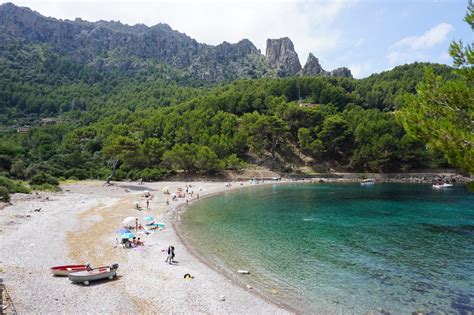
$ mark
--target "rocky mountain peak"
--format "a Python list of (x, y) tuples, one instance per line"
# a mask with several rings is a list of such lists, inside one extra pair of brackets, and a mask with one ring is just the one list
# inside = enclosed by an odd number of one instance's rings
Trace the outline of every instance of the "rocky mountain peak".
[(287, 37), (267, 40), (266, 56), (261, 53), (250, 40), (244, 39), (234, 44), (226, 42), (215, 46), (200, 43), (185, 34), (172, 29), (169, 25), (160, 23), (150, 27), (142, 24), (130, 25), (124, 24), (119, 21), (106, 21), (90, 22), (77, 18), (72, 21), (46, 17), (26, 7), (20, 7), (10, 3), (0, 4), (0, 44), (21, 42), (22, 45), (37, 44), (45, 44), (58, 54), (63, 55), (73, 62), (96, 67), (105, 70), (114, 68), (123, 71), (152, 67), (155, 63), (165, 64), (180, 70), (191, 78), (211, 82), (227, 81), (242, 78), (253, 78), (277, 76), (282, 77), (301, 75), (319, 75), (352, 76), (348, 68), (339, 68), (330, 73), (323, 70), (317, 58), (310, 54), (304, 68), (302, 68), (292, 41)]
[(289, 76), (296, 75), (301, 69), (301, 65), (297, 54), (294, 49), (294, 46), (292, 42), (288, 37), (277, 39), (267, 39), (266, 46), (266, 60), (269, 67), (277, 70), (278, 76)]
[(305, 65), (302, 71), (302, 74), (306, 76), (313, 76), (322, 75), (326, 74), (326, 72), (322, 67), (319, 62), (318, 58), (317, 58), (311, 53), (309, 53), (309, 55)]
[(352, 78), (351, 70), (345, 67), (341, 67), (331, 71), (330, 75), (336, 77), (343, 77)]

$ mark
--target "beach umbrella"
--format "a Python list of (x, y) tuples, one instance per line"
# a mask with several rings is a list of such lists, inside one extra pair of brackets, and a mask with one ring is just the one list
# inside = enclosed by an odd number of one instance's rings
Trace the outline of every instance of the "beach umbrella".
[(125, 218), (122, 222), (122, 224), (127, 224), (134, 223), (136, 219), (135, 217), (129, 217)]
[(155, 219), (151, 216), (147, 216), (142, 219), (145, 221), (152, 221)]
[(168, 187), (164, 187), (162, 190), (163, 193), (165, 194), (169, 194), (169, 188)]
[(165, 223), (157, 222), (159, 223), (156, 223), (157, 226), (161, 228), (164, 228), (165, 227)]
[(134, 234), (129, 232), (130, 233), (125, 233), (121, 234), (121, 237), (124, 239), (129, 239), (135, 237), (135, 236)]
[(130, 230), (125, 228), (122, 228), (116, 231), (118, 234), (130, 233), (131, 232)]

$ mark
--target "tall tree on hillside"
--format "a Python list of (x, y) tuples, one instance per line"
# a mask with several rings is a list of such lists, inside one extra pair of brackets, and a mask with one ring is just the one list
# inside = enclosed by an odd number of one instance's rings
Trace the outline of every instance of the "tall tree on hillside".
[[(416, 95), (407, 96), (405, 105), (397, 115), (409, 135), (423, 141), (431, 147), (442, 152), (447, 160), (454, 166), (460, 170), (471, 174), (474, 173), (474, 51), (473, 42), (464, 46), (462, 41), (453, 41), (448, 52), (453, 58), (458, 77), (452, 80), (444, 81), (433, 73), (433, 69), (427, 69), (424, 80), (418, 86)], [(474, 6), (472, 0), (469, 0), (467, 11), (464, 21), (468, 23), (474, 32)]]
[(139, 143), (135, 140), (125, 136), (119, 136), (111, 135), (105, 142), (102, 152), (106, 158), (109, 158), (112, 169), (112, 173), (107, 179), (107, 183), (108, 185), (115, 174), (118, 165), (122, 160), (122, 162), (133, 159), (134, 156), (136, 155), (139, 148)]

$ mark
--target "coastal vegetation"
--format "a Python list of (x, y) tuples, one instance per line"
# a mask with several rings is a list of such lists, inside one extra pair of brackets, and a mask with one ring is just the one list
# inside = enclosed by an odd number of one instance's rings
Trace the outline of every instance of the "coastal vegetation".
[[(4, 92), (9, 94), (2, 100), (17, 100), (3, 105), (4, 127), (0, 144), (0, 168), (4, 175), (29, 181), (39, 174), (72, 179), (99, 178), (106, 179), (115, 166), (114, 179), (132, 179), (157, 180), (180, 169), (192, 173), (211, 173), (225, 169), (237, 170), (249, 164), (263, 165), (283, 171), (292, 171), (303, 165), (302, 155), (315, 170), (324, 171), (330, 167), (343, 170), (385, 172), (446, 166), (446, 161), (435, 152), (427, 150), (423, 142), (409, 138), (393, 113), (402, 106), (405, 93), (414, 93), (417, 84), (422, 78), (426, 64), (413, 64), (399, 67), (363, 80), (344, 78), (306, 77), (271, 79), (241, 80), (206, 88), (197, 88), (157, 79), (149, 82), (131, 74), (113, 86), (105, 79), (89, 85), (80, 78), (50, 82), (51, 76), (25, 69), (10, 69), (19, 80), (3, 78)], [(27, 117), (31, 125), (24, 133), (6, 129), (6, 122), (21, 121), (21, 116)], [(451, 67), (433, 65), (435, 73), (447, 78), (453, 76)], [(22, 71), (32, 72), (43, 79), (24, 82), (19, 78), (33, 77)], [(54, 118), (53, 123), (40, 123), (45, 117)]]
[[(223, 171), (262, 166), (282, 172), (326, 172), (332, 170), (359, 172), (400, 172), (453, 166), (467, 173), (473, 172), (473, 103), (472, 46), (463, 47), (462, 43), (453, 43), (451, 50), (457, 69), (438, 64), (416, 63), (402, 66), (359, 80), (344, 76), (332, 76), (325, 72), (319, 76), (265, 77), (214, 82), (183, 77), (183, 70), (163, 62), (154, 61), (146, 67), (100, 67), (96, 64), (81, 62), (80, 56), (70, 56), (51, 44), (30, 40), (18, 40), (4, 33), (6, 40), (0, 43), (0, 173), (4, 178), (28, 181), (34, 188), (55, 189), (58, 179), (77, 179), (100, 178), (108, 181), (126, 179), (156, 180), (181, 172), (206, 175)], [(102, 59), (114, 65), (126, 62), (113, 54)], [(472, 27), (472, 2), (466, 19)]]
[[(453, 41), (450, 46), (449, 51), (457, 68), (455, 77), (448, 80), (434, 74), (432, 68), (427, 68), (423, 81), (418, 84), (416, 95), (408, 95), (404, 106), (398, 114), (403, 125), (409, 135), (425, 143), (431, 147), (443, 153), (449, 163), (467, 173), (474, 174), (474, 67), (474, 45), (470, 43), (464, 46), (462, 41)], [(474, 3), (470, 0), (464, 21), (474, 30)]]

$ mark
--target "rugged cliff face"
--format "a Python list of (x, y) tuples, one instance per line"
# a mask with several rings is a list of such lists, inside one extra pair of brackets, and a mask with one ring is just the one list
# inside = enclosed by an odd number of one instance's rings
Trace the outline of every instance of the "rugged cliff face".
[(308, 76), (327, 75), (327, 72), (323, 69), (319, 63), (319, 60), (311, 53), (310, 53), (303, 69), (302, 70), (302, 74), (306, 76)]
[[(132, 26), (113, 21), (88, 22), (80, 19), (72, 21), (45, 17), (29, 8), (19, 7), (9, 3), (0, 5), (0, 48), (8, 45), (18, 45), (31, 48), (31, 45), (45, 45), (75, 62), (97, 67), (106, 70), (112, 68), (123, 71), (150, 67), (155, 64), (165, 64), (181, 71), (191, 78), (208, 82), (228, 81), (240, 78), (255, 78), (265, 76), (328, 75), (321, 67), (314, 56), (310, 55), (303, 70), (293, 44), (289, 38), (273, 39), (267, 40), (266, 57), (246, 38), (235, 44), (225, 42), (216, 46), (199, 43), (185, 34), (174, 30), (166, 24), (160, 24), (150, 27), (140, 24)], [(350, 71), (344, 67), (333, 71), (330, 75), (341, 76), (350, 76)]]
[(288, 37), (277, 39), (267, 39), (266, 46), (266, 60), (269, 67), (277, 70), (278, 76), (293, 76), (297, 74), (301, 69), (301, 65), (297, 54), (294, 49), (294, 46), (292, 42)]

